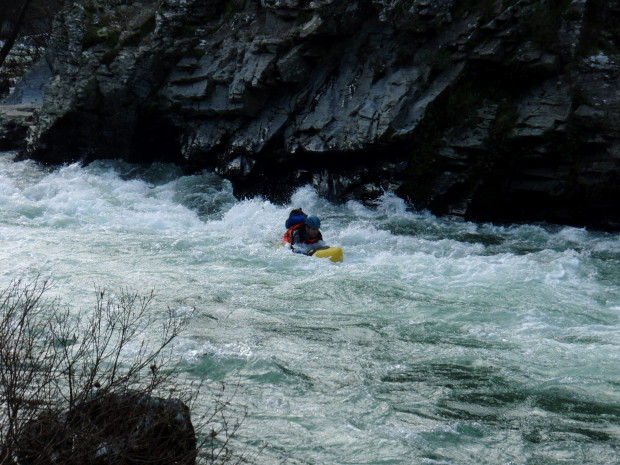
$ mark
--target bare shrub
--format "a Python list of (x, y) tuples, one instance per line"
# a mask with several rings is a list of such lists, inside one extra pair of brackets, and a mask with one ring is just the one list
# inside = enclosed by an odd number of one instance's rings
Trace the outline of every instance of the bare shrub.
[[(172, 343), (187, 324), (191, 315), (178, 318), (170, 308), (164, 317), (151, 311), (153, 293), (143, 296), (126, 291), (111, 296), (104, 290), (96, 289), (96, 303), (91, 313), (74, 315), (56, 301), (44, 299), (50, 283), (38, 280), (32, 283), (16, 281), (0, 293), (0, 465), (79, 464), (192, 464), (196, 462), (198, 449), (202, 449), (200, 460), (212, 464), (239, 463), (243, 458), (231, 450), (230, 441), (237, 434), (241, 420), (230, 421), (225, 412), (232, 398), (224, 395), (224, 388), (216, 395), (210, 411), (196, 420), (196, 431), (190, 417), (189, 408), (205, 391), (203, 382), (193, 386), (177, 383), (178, 372), (172, 356)], [(196, 436), (202, 441), (197, 445)]]

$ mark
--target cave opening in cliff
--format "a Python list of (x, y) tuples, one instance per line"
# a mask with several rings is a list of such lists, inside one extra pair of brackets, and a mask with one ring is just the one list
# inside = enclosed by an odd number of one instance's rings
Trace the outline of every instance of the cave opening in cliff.
[(166, 162), (182, 164), (183, 158), (180, 141), (181, 139), (182, 129), (158, 115), (144, 116), (138, 121), (134, 134), (131, 147), (131, 155), (128, 161), (137, 163), (154, 162)]

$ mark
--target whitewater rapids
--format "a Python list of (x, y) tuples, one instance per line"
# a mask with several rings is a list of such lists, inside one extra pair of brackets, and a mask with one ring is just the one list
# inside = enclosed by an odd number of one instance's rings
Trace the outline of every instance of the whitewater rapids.
[[(174, 348), (188, 377), (202, 377), (238, 387), (233, 408), (249, 410), (235, 445), (253, 452), (266, 445), (256, 462), (319, 465), (368, 464), (620, 464), (620, 234), (549, 225), (504, 226), (454, 222), (411, 211), (394, 195), (386, 192), (375, 209), (353, 202), (336, 206), (322, 199), (309, 187), (299, 187), (289, 205), (277, 205), (261, 198), (235, 200), (229, 183), (209, 173), (185, 177), (171, 165), (138, 166), (112, 161), (47, 169), (32, 162), (12, 162), (10, 153), (0, 154), (0, 283), (4, 288), (15, 278), (50, 277), (54, 292), (68, 305), (89, 309), (95, 286), (155, 292), (158, 308), (196, 309), (193, 323)], [(277, 243), (290, 209), (299, 207), (321, 218), (323, 236), (328, 244), (344, 248), (344, 263), (295, 255)]]

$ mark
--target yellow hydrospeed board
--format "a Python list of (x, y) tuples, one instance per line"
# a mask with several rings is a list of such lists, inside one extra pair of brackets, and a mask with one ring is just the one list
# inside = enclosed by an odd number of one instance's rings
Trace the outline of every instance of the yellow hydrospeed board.
[(343, 261), (343, 252), (341, 248), (335, 247), (331, 247), (329, 248), (316, 251), (313, 255), (315, 257), (325, 258), (329, 258), (333, 262), (339, 262)]

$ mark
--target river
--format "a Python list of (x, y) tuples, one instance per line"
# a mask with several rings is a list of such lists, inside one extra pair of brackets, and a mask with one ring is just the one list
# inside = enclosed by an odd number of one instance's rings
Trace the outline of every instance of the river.
[[(13, 278), (50, 277), (64, 303), (89, 309), (95, 286), (156, 292), (156, 305), (175, 309), (196, 308), (193, 322), (174, 348), (188, 375), (236, 387), (233, 409), (247, 408), (248, 415), (234, 444), (251, 455), (264, 445), (257, 464), (330, 465), (359, 464), (620, 464), (620, 235), (562, 226), (529, 224), (506, 226), (449, 221), (429, 214), (409, 211), (401, 200), (387, 192), (373, 209), (356, 202), (336, 206), (321, 198), (308, 186), (297, 189), (289, 205), (277, 205), (261, 198), (235, 200), (229, 183), (210, 173), (184, 177), (173, 165), (134, 166), (112, 160), (50, 169), (29, 161), (13, 163), (9, 152), (0, 155), (0, 285), (5, 288)], [(296, 207), (321, 217), (324, 240), (345, 250), (344, 263), (296, 255), (278, 244), (289, 210)]]

